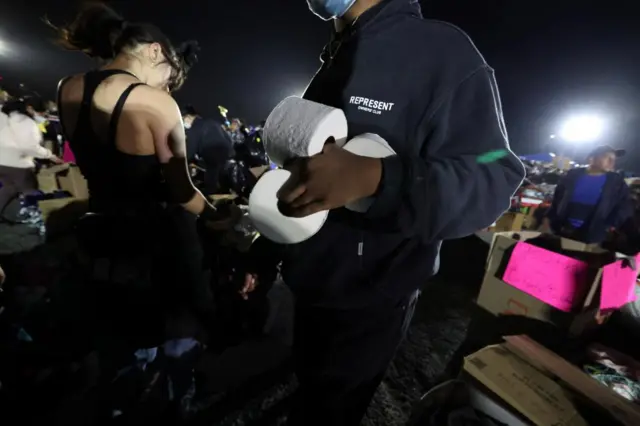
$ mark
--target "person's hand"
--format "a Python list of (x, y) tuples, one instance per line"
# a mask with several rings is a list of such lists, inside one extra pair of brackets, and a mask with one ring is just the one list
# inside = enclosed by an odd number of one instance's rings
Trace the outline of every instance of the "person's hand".
[(258, 278), (256, 274), (246, 273), (245, 276), (243, 285), (239, 293), (244, 300), (248, 300), (249, 294), (254, 291), (258, 284)]
[(322, 153), (309, 158), (296, 159), (286, 168), (293, 174), (277, 194), (284, 214), (293, 217), (304, 217), (320, 211), (342, 207), (349, 203), (375, 194), (380, 182), (382, 171), (382, 163), (380, 159), (365, 157), (356, 155), (339, 147), (333, 143), (326, 143)]
[(0, 265), (0, 292), (1, 290), (3, 285), (6, 278), (6, 275), (4, 271)]
[(50, 158), (48, 159), (53, 163), (58, 165), (65, 164), (65, 161), (54, 155)]

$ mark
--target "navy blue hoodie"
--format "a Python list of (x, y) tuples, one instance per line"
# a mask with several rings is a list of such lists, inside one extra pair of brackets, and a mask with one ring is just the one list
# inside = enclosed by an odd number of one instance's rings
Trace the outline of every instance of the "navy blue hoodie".
[(436, 272), (441, 241), (465, 236), (490, 225), (510, 204), (510, 198), (524, 178), (524, 167), (509, 149), (498, 91), (492, 71), (465, 33), (450, 24), (423, 19), (416, 0), (384, 0), (360, 17), (350, 29), (334, 35), (322, 55), (323, 64), (306, 91), (304, 98), (344, 110), (349, 124), (349, 138), (364, 133), (377, 133), (389, 143), (397, 155), (383, 160), (383, 175), (375, 203), (367, 214), (359, 214), (343, 209), (334, 210), (319, 233), (305, 242), (276, 251), (274, 245), (263, 240), (255, 246), (265, 262), (273, 261), (276, 254), (283, 259), (282, 275), (300, 302), (315, 306), (348, 309), (401, 301), (422, 285)]

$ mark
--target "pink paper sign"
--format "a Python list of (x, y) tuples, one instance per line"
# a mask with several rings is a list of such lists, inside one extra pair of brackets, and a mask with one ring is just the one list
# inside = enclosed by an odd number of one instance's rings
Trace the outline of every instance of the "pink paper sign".
[(524, 292), (562, 311), (570, 312), (578, 300), (584, 295), (586, 279), (588, 275), (588, 265), (584, 262), (525, 243), (520, 242), (515, 245), (502, 280)]
[[(638, 271), (633, 269), (630, 265), (625, 268), (623, 260), (607, 265), (603, 269), (600, 306), (602, 310), (618, 309), (627, 304), (636, 300), (635, 288)], [(640, 254), (636, 258), (636, 265), (640, 260)]]

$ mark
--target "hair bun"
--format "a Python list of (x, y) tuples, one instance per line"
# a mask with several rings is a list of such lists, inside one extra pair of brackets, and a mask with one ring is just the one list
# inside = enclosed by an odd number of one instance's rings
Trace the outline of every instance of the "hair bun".
[(198, 55), (200, 48), (198, 42), (193, 40), (182, 43), (178, 48), (177, 53), (187, 68), (190, 68), (198, 62)]
[(103, 3), (92, 1), (85, 4), (73, 22), (69, 25), (58, 28), (49, 23), (58, 33), (58, 41), (65, 49), (82, 51), (91, 57), (106, 59), (112, 59), (117, 53), (115, 47), (116, 43), (122, 34), (127, 24), (121, 16)]

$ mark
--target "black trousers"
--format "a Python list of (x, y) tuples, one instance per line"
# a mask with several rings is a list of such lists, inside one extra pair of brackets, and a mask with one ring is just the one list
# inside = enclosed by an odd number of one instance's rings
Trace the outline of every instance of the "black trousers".
[(90, 259), (91, 274), (94, 282), (91, 286), (96, 303), (95, 316), (105, 333), (132, 344), (134, 348), (159, 346), (165, 339), (187, 337), (193, 337), (198, 331), (197, 323), (190, 321), (194, 315), (203, 326), (208, 326), (214, 319), (213, 299), (207, 274), (204, 269), (203, 256), (194, 216), (177, 206), (164, 211), (141, 216), (125, 217), (114, 215), (93, 215), (81, 219), (77, 227), (81, 249)]
[(4, 166), (0, 166), (0, 183), (2, 184), (0, 188), (0, 215), (11, 200), (19, 194), (22, 193), (36, 190), (38, 186), (34, 170), (31, 168), (19, 168)]
[(366, 310), (353, 310), (343, 311), (305, 306), (296, 306), (294, 345), (295, 364), (299, 387), (288, 421), (289, 426), (359, 426), (372, 398), (409, 326), (419, 294), (417, 292), (396, 306)]

